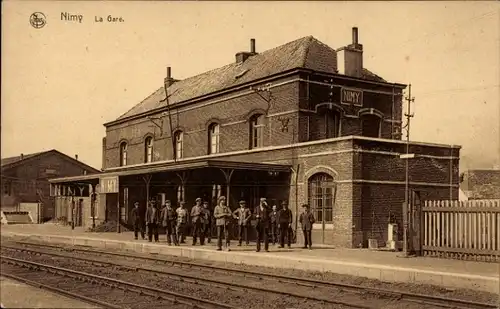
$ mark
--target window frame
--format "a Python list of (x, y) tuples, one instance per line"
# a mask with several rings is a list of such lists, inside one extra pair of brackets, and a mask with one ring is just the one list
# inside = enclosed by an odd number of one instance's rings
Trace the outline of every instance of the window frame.
[[(378, 115), (374, 114), (364, 114), (360, 116), (361, 132), (361, 136), (369, 137), (374, 138), (381, 138), (382, 134), (382, 120)], [(364, 125), (367, 119), (370, 119), (377, 120), (378, 125), (377, 136), (373, 136), (367, 135), (364, 134)]]
[(181, 159), (183, 158), (183, 154), (184, 146), (183, 148), (184, 138), (184, 132), (180, 130), (176, 130), (178, 131), (174, 132), (174, 143), (175, 147), (174, 152), (175, 159)]
[(209, 125), (208, 130), (208, 154), (215, 154), (220, 152), (220, 124), (215, 122)]
[[(250, 123), (249, 146), (250, 149), (254, 149), (263, 147), (264, 132), (265, 124), (265, 115), (260, 113), (258, 113), (251, 116), (249, 121)], [(258, 122), (260, 121), (261, 123)]]
[(154, 140), (154, 139), (150, 135), (146, 137), (144, 141), (144, 163), (152, 163), (153, 161)]
[(336, 195), (336, 184), (333, 176), (323, 172), (312, 175), (308, 180), (308, 202), (311, 207), (311, 209), (317, 222), (327, 224), (333, 224), (333, 213)]
[(120, 144), (120, 166), (126, 166), (128, 162), (128, 144), (126, 141), (122, 141)]

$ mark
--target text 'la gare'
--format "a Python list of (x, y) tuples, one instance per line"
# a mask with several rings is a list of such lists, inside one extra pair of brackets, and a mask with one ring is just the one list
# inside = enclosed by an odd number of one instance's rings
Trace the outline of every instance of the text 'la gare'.
[(106, 22), (104, 21), (111, 22), (124, 22), (124, 19), (121, 17), (113, 17), (112, 15), (108, 15), (106, 19), (103, 19), (105, 18), (99, 16), (95, 16), (95, 22)]

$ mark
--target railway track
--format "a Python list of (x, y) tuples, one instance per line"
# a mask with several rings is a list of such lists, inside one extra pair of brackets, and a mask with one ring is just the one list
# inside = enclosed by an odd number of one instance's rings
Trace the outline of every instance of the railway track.
[[(67, 248), (45, 244), (26, 242), (16, 242), (20, 245), (31, 246), (91, 254), (126, 259), (141, 260), (163, 265), (178, 266), (182, 269), (187, 270), (199, 269), (205, 271), (210, 270), (214, 272), (237, 274), (247, 279), (272, 280), (281, 284), (288, 284), (311, 288), (313, 292), (323, 288), (331, 289), (336, 288), (340, 293), (351, 292), (357, 294), (359, 300), (353, 303), (353, 299), (351, 296), (350, 301), (344, 302), (310, 296), (299, 295), (289, 292), (280, 292), (285, 296), (301, 297), (313, 299), (333, 304), (343, 305), (356, 308), (375, 308), (365, 305), (371, 296), (382, 297), (392, 302), (410, 302), (419, 304), (423, 306), (433, 306), (449, 308), (498, 308), (493, 304), (473, 302), (465, 300), (434, 296), (417, 294), (367, 287), (302, 278), (269, 274), (261, 272), (242, 270), (208, 265), (200, 263), (179, 261), (142, 256), (135, 254), (129, 254), (73, 247)], [(200, 280), (200, 278), (182, 274), (162, 271), (164, 274), (182, 277), (193, 280)], [(28, 250), (34, 253), (33, 249), (14, 247), (9, 247), (15, 250)], [(259, 289), (259, 287), (252, 287), (236, 284), (235, 287), (246, 288)], [(205, 281), (213, 284), (222, 282), (204, 278)], [(142, 271), (155, 272), (159, 271), (144, 268)], [(261, 287), (260, 290), (269, 292), (269, 290)], [(7, 246), (1, 246), (4, 248), (10, 248)], [(107, 262), (109, 266), (113, 262)]]
[(35, 286), (47, 289), (77, 299), (104, 307), (116, 309), (121, 308), (173, 308), (177, 309), (198, 308), (208, 309), (235, 308), (228, 305), (181, 294), (115, 279), (60, 267), (9, 257), (1, 255), (2, 275)]

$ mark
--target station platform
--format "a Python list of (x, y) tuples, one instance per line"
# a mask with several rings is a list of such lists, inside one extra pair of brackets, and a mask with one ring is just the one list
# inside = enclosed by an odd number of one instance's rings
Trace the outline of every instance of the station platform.
[(203, 246), (190, 246), (190, 239), (186, 239), (186, 244), (179, 246), (167, 246), (165, 235), (160, 235), (160, 243), (150, 243), (144, 240), (133, 240), (133, 232), (115, 233), (96, 233), (86, 232), (81, 228), (70, 229), (71, 227), (48, 224), (32, 225), (5, 225), (1, 227), (1, 237), (13, 237), (59, 244), (88, 246), (98, 248), (107, 248), (129, 250), (139, 253), (150, 253), (179, 256), (193, 259), (242, 264), (249, 265), (326, 272), (362, 277), (388, 282), (399, 282), (419, 284), (428, 284), (454, 289), (460, 288), (495, 293), (500, 293), (500, 266), (495, 263), (464, 261), (422, 257), (400, 258), (401, 253), (394, 252), (374, 251), (366, 249), (342, 249), (324, 246), (313, 247), (313, 250), (301, 249), (299, 245), (294, 246), (290, 249), (280, 249), (276, 246), (270, 246), (270, 252), (255, 252), (255, 245), (237, 247), (237, 241), (231, 241), (231, 252), (221, 251), (216, 251), (214, 240), (210, 244)]
[(59, 308), (71, 308), (75, 309), (82, 308), (100, 308), (98, 307), (45, 290), (35, 287), (4, 277), (0, 277), (0, 300), (3, 308), (52, 308), (50, 309)]

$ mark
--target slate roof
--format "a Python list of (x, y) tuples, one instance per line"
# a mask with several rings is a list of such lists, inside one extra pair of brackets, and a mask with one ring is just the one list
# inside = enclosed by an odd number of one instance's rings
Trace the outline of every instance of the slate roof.
[[(327, 73), (337, 73), (336, 61), (337, 55), (335, 50), (311, 36), (307, 36), (252, 56), (242, 63), (233, 63), (174, 83), (168, 88), (169, 98), (169, 104), (174, 104), (205, 95), (231, 87), (239, 85), (297, 68), (304, 68)], [(163, 85), (138, 104), (117, 119), (119, 120), (165, 106), (165, 91)], [(385, 82), (385, 80), (370, 71), (363, 69), (363, 78), (374, 81)]]
[(2, 170), (9, 169), (20, 164), (24, 163), (30, 159), (44, 155), (52, 153), (65, 157), (67, 159), (71, 160), (90, 171), (93, 173), (102, 173), (98, 170), (59, 151), (54, 149), (42, 152), (27, 154), (23, 154), (23, 158), (21, 161), (21, 156), (17, 156), (4, 158), (1, 159), (1, 166)]
[[(1, 161), (1, 166), (3, 167), (10, 164), (17, 162), (21, 160), (21, 156), (15, 156), (13, 157), (2, 158)], [(26, 159), (36, 156), (45, 152), (39, 152), (37, 153), (27, 154), (23, 155), (23, 160)]]

